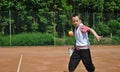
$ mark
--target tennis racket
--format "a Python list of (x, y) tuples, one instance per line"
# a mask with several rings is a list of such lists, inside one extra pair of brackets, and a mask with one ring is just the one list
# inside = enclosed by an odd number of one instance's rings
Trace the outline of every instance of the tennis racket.
[(72, 53), (73, 53), (75, 48), (73, 47), (75, 46), (70, 46), (68, 49), (68, 54), (71, 58)]

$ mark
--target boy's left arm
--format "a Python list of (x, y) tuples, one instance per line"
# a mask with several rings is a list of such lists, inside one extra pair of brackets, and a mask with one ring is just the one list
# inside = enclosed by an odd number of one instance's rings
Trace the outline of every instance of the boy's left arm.
[(100, 41), (101, 37), (102, 36), (100, 36), (96, 33), (94, 29), (90, 28), (89, 27), (89, 31), (93, 34), (97, 41)]
[(81, 25), (81, 30), (83, 33), (87, 33), (85, 32), (89, 31), (93, 34), (97, 41), (100, 41), (101, 37), (102, 36), (100, 36), (96, 33), (94, 29), (91, 28), (84, 25)]

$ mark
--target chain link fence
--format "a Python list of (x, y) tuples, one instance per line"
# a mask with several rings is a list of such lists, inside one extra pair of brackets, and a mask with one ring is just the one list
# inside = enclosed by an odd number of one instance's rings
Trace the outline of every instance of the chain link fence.
[[(74, 44), (75, 40), (73, 35), (73, 37), (69, 37), (68, 35), (68, 31), (73, 30), (74, 30), (74, 28), (71, 23), (71, 17), (72, 13), (62, 12), (42, 12), (24, 11), (0, 11), (0, 46), (8, 46), (23, 45), (69, 45)], [(120, 14), (113, 14), (115, 15), (108, 13), (90, 13), (87, 12), (83, 13), (79, 13), (81, 16), (83, 20), (83, 23), (88, 26), (96, 30), (97, 33), (105, 37), (105, 40), (102, 40), (107, 42), (111, 41), (113, 36), (117, 36), (118, 38), (116, 39), (119, 39), (120, 31)], [(90, 40), (94, 45), (93, 39), (94, 39), (92, 35), (90, 33)], [(39, 35), (43, 35), (44, 36), (39, 36)], [(15, 43), (19, 42), (18, 43), (18, 44)], [(30, 42), (32, 43), (29, 43)]]

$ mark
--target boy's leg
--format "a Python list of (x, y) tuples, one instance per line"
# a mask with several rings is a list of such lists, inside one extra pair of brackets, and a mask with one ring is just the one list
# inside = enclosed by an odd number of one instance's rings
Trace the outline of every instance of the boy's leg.
[(83, 63), (86, 68), (88, 72), (94, 72), (95, 70), (95, 68), (92, 62), (90, 51), (89, 49), (85, 49), (87, 50), (83, 50), (81, 56), (82, 54), (82, 59)]
[(80, 61), (81, 57), (79, 56), (77, 52), (79, 51), (75, 50), (74, 51), (70, 59), (69, 64), (69, 72), (74, 72), (74, 71), (78, 65)]

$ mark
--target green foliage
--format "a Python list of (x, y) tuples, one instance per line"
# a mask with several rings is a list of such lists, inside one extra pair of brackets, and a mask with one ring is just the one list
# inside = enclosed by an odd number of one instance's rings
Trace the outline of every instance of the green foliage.
[(108, 25), (105, 24), (101, 22), (97, 24), (96, 23), (95, 28), (96, 32), (100, 35), (105, 36), (109, 36), (110, 32), (110, 27), (109, 29)]
[(3, 39), (1, 32), (0, 34), (0, 46), (2, 46), (2, 45), (3, 41), (2, 43)]
[(40, 19), (41, 22), (45, 24), (47, 24), (47, 18), (44, 17), (46, 16), (41, 16)]
[(120, 30), (117, 30), (116, 35), (119, 36), (120, 36)]
[(112, 35), (113, 34), (114, 35), (119, 34), (117, 33), (120, 28), (120, 22), (119, 22), (116, 20), (109, 20), (108, 25), (110, 27)]
[(65, 38), (55, 38), (55, 45), (74, 45), (75, 41), (74, 37), (75, 36), (71, 37), (66, 36)]
[(116, 10), (120, 10), (119, 7), (120, 7), (119, 4), (120, 2), (117, 0), (118, 1), (113, 0), (111, 1), (106, 1), (104, 5), (106, 5), (103, 7), (107, 8), (106, 11), (110, 12), (114, 12)]
[(1, 46), (9, 46), (10, 44), (10, 37), (9, 36), (5, 36), (3, 37), (2, 35), (1, 39), (2, 37), (1, 42)]
[(0, 11), (3, 10), (10, 10), (8, 9), (14, 10), (18, 10), (18, 11), (22, 10), (37, 11), (44, 11), (42, 12), (47, 11), (47, 12), (52, 11), (59, 11), (57, 12), (63, 11), (67, 11), (72, 12), (70, 11), (77, 12), (75, 11), (79, 12), (80, 10), (80, 12), (84, 11), (97, 12), (111, 12), (118, 11), (119, 13), (120, 9), (120, 1), (118, 0), (23, 0), (19, 1), (15, 0), (0, 0)]
[(66, 43), (65, 41), (66, 45), (74, 45), (75, 44), (75, 40), (74, 36), (72, 37), (66, 37)]
[(119, 45), (120, 43), (120, 36), (113, 36), (112, 38), (108, 37), (102, 37), (102, 38), (98, 43), (92, 34), (89, 34), (89, 38), (91, 46), (92, 45)]
[(93, 8), (96, 12), (103, 12), (104, 8), (103, 4), (104, 6), (104, 0), (92, 0)]
[(96, 40), (92, 34), (89, 35), (90, 44), (93, 45), (108, 45), (112, 44), (112, 39), (108, 37), (103, 37), (99, 42), (97, 41)]
[(31, 28), (33, 32), (37, 32), (38, 28), (38, 24), (39, 23), (36, 22), (32, 23), (32, 24)]
[(55, 38), (55, 45), (65, 45), (65, 39), (63, 38)]
[[(45, 33), (21, 33), (23, 34), (19, 34), (12, 36), (11, 40), (12, 38), (12, 44), (11, 42), (12, 46), (32, 46), (36, 45), (34, 46), (39, 45), (53, 45), (54, 43), (53, 35)], [(2, 38), (4, 39), (3, 40), (2, 43), (3, 41), (2, 45), (5, 46), (9, 46), (10, 45), (9, 41), (10, 39), (9, 38), (11, 37), (7, 36)]]
[(120, 44), (120, 36), (113, 36), (112, 39), (112, 44)]

